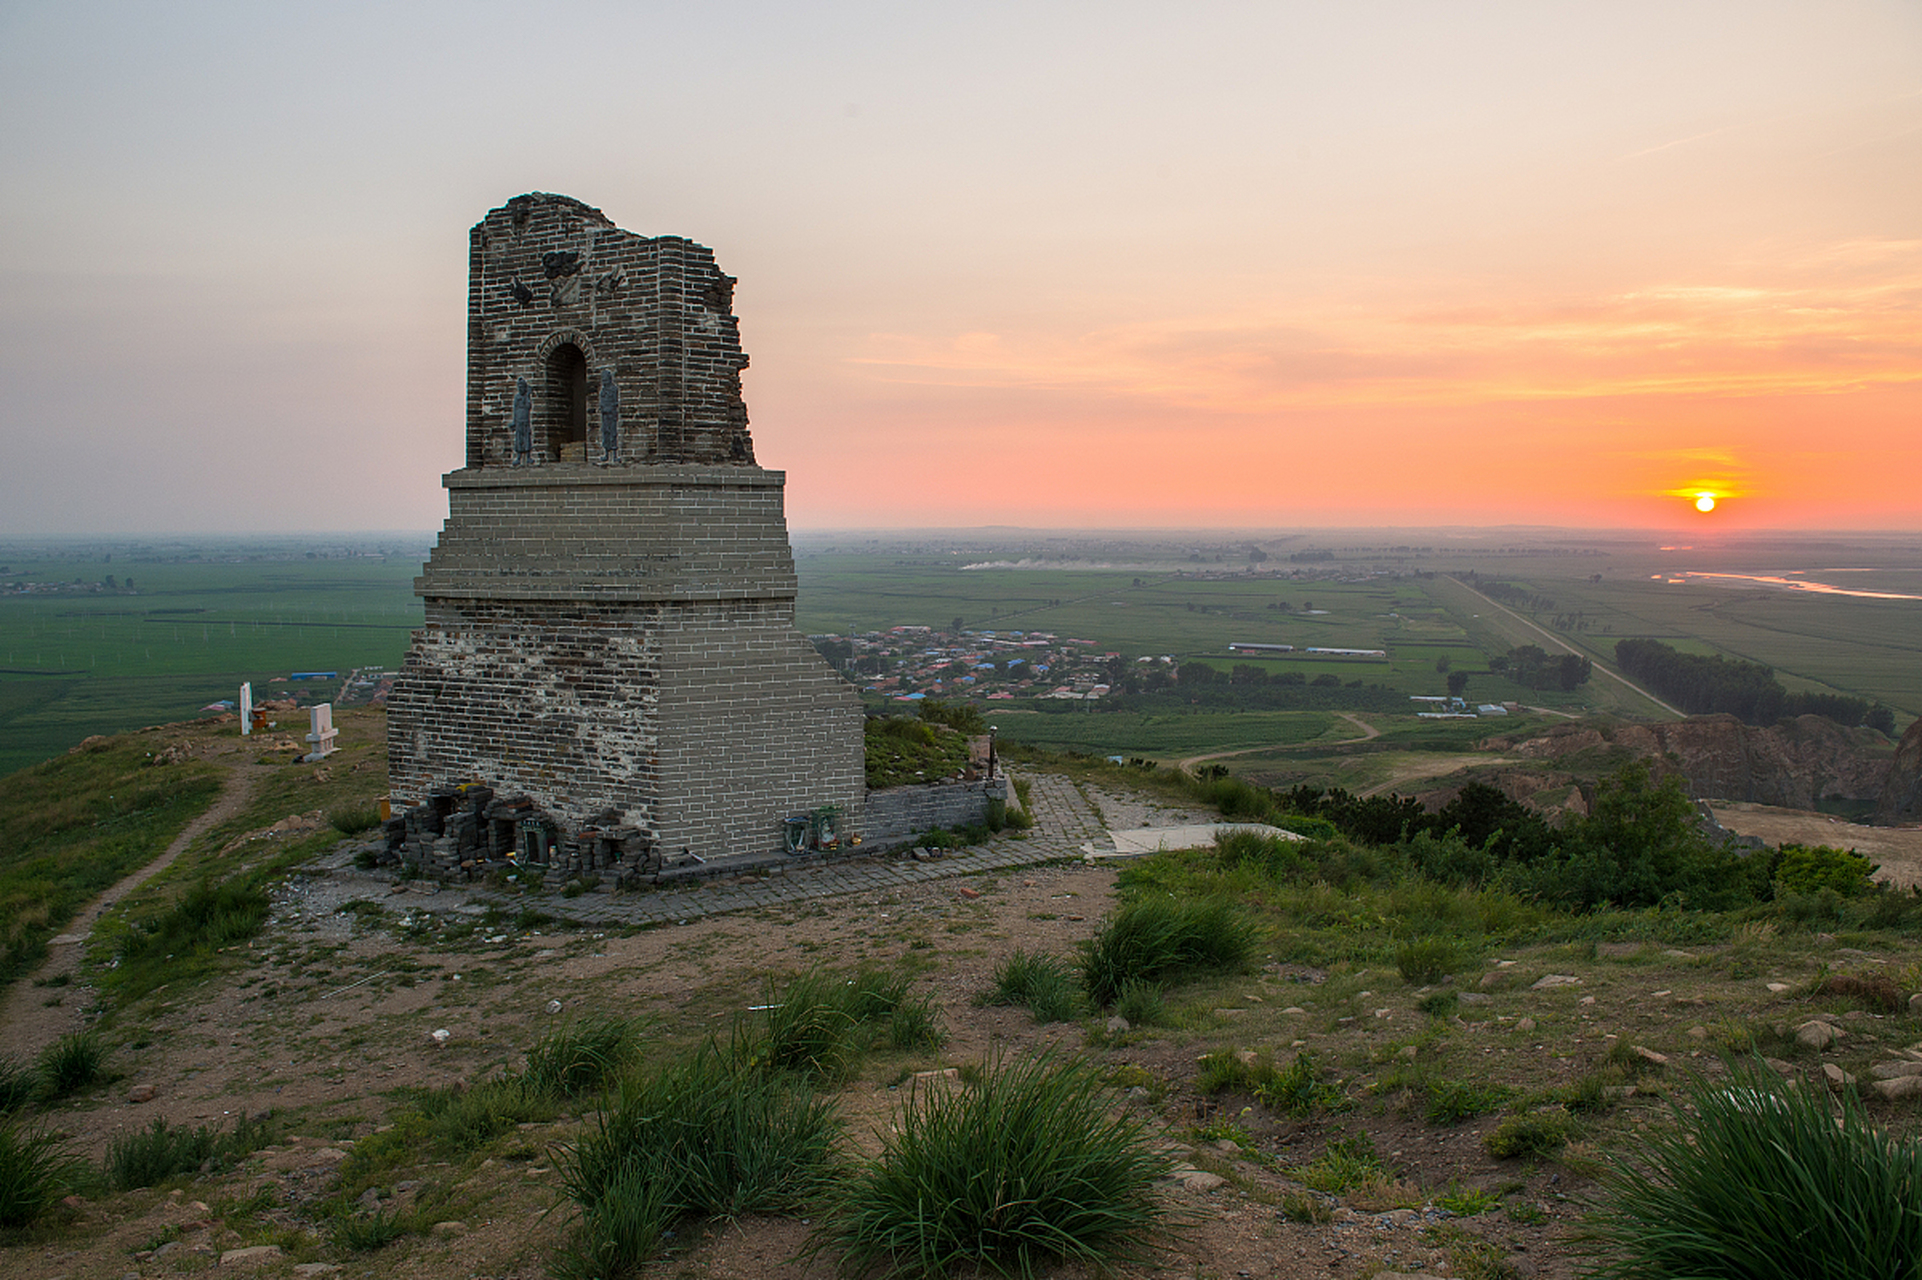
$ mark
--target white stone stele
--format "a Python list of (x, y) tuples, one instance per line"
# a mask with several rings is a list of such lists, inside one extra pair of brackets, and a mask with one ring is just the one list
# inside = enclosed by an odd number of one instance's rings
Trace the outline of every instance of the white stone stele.
[(305, 758), (309, 762), (316, 761), (329, 755), (338, 749), (336, 745), (337, 730), (333, 727), (331, 702), (310, 707), (310, 731), (305, 740), (312, 745)]
[(1244, 823), (1215, 823), (1156, 828), (1141, 828), (1106, 832), (1114, 847), (1102, 850), (1093, 841), (1083, 845), (1082, 852), (1088, 860), (1141, 857), (1163, 851), (1205, 848), (1215, 845), (1218, 835), (1233, 832), (1253, 832), (1268, 838), (1301, 841), (1307, 837), (1264, 824)]
[(244, 682), (240, 688), (239, 709), (242, 736), (250, 736), (252, 731), (252, 691), (250, 682)]

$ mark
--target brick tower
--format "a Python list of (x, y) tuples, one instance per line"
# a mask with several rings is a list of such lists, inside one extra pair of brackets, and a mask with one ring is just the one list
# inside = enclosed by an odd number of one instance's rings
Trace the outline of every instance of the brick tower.
[(731, 307), (732, 285), (708, 249), (678, 236), (646, 237), (619, 230), (598, 210), (564, 196), (529, 193), (493, 210), (471, 231), (465, 467), (444, 476), (451, 514), (416, 586), (427, 614), (388, 703), (390, 783), (398, 804), (414, 806), (403, 854), (444, 875), (514, 847), (530, 821), (548, 825), (557, 853), (587, 869), (646, 870), (674, 860), (779, 850), (785, 815), (833, 804), (845, 829), (858, 830), (865, 787), (860, 700), (793, 628), (796, 582), (783, 511), (784, 474), (755, 465), (739, 380), (746, 363)]

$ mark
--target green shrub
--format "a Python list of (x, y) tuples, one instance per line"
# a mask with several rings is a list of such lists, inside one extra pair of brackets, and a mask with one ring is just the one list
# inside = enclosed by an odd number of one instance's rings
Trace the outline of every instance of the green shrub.
[(1445, 1018), (1454, 1014), (1460, 1005), (1460, 994), (1452, 989), (1432, 993), (1422, 998), (1415, 1003), (1418, 1010), (1432, 1017)]
[(1022, 1007), (1029, 1010), (1035, 1021), (1043, 1024), (1072, 1020), (1079, 1015), (1080, 1001), (1074, 969), (1063, 959), (1043, 953), (1030, 954), (1018, 948), (996, 965), (993, 976), (994, 986), (980, 997), (981, 1004)]
[(1395, 958), (1397, 968), (1404, 981), (1411, 985), (1429, 985), (1440, 981), (1458, 968), (1462, 959), (1460, 949), (1448, 939), (1431, 937), (1412, 940), (1402, 944), (1397, 948)]
[(43, 1050), (37, 1061), (38, 1073), (43, 1088), (50, 1097), (57, 1098), (67, 1096), (96, 1082), (103, 1075), (107, 1049), (94, 1031), (67, 1034)]
[(1293, 1177), (1307, 1187), (1329, 1194), (1339, 1195), (1360, 1187), (1385, 1180), (1388, 1174), (1367, 1133), (1331, 1140), (1320, 1157), (1291, 1171)]
[(1081, 1262), (1102, 1270), (1117, 1262), (1150, 1256), (1165, 1215), (1155, 1184), (1172, 1169), (1170, 1159), (1138, 1121), (1115, 1108), (1097, 1066), (1081, 1059), (1045, 1054), (990, 1068), (975, 1087), (938, 1087), (913, 1094), (880, 1156), (837, 1190), (827, 1218), (809, 1242), (810, 1252), (833, 1247), (853, 1275), (884, 1268), (935, 1276), (975, 1266), (1005, 1275), (1032, 1277), (1057, 1261)]
[(633, 1024), (628, 1020), (602, 1016), (593, 1016), (546, 1031), (528, 1051), (527, 1067), (521, 1079), (528, 1088), (558, 1097), (574, 1098), (597, 1091), (619, 1076), (633, 1056)]
[(1740, 1277), (1749, 1280), (1914, 1276), (1922, 1271), (1922, 1214), (1917, 1211), (1918, 1188), (1922, 1188), (1922, 1143), (1912, 1136), (1895, 1136), (1873, 1124), (1854, 1098), (1786, 1085), (1764, 1068), (1744, 1068), (1725, 1083), (1697, 1082), (1673, 1108), (1673, 1126), (1639, 1136), (1634, 1158), (1617, 1161), (1604, 1180), (1601, 1198), (1588, 1227), (1588, 1245), (1596, 1260), (1594, 1275), (1605, 1278)]
[(235, 1119), (233, 1130), (225, 1134), (206, 1126), (191, 1128), (169, 1126), (163, 1117), (155, 1116), (149, 1127), (112, 1139), (105, 1155), (102, 1167), (109, 1186), (116, 1192), (154, 1186), (174, 1177), (206, 1171), (215, 1172), (231, 1168), (247, 1155), (271, 1142), (271, 1129), (268, 1121), (252, 1121), (243, 1114)]
[(791, 1071), (830, 1080), (846, 1077), (867, 1047), (873, 1030), (853, 1011), (848, 979), (818, 968), (799, 975), (783, 989), (777, 989), (771, 980), (764, 985), (760, 1019), (746, 1027), (745, 1035), (737, 1034), (738, 1050), (747, 1061), (774, 1071)]
[(349, 1251), (366, 1252), (379, 1249), (408, 1233), (408, 1221), (397, 1212), (377, 1211), (371, 1214), (346, 1214), (335, 1220), (331, 1234), (334, 1244)]
[(265, 922), (270, 906), (266, 893), (254, 884), (233, 880), (218, 884), (205, 879), (190, 888), (172, 908), (127, 938), (122, 954), (126, 959), (165, 958), (211, 952), (251, 938)]
[(793, 1076), (768, 1073), (711, 1045), (660, 1069), (628, 1076), (594, 1127), (557, 1161), (565, 1192), (581, 1210), (582, 1218), (558, 1268), (568, 1274), (615, 1276), (632, 1272), (656, 1250), (663, 1231), (688, 1214), (742, 1215), (790, 1210), (820, 1194), (835, 1174), (840, 1123), (832, 1107)]
[(338, 831), (345, 835), (355, 835), (380, 826), (382, 821), (377, 807), (370, 805), (359, 805), (331, 811), (328, 816), (330, 824)]
[(1538, 1159), (1552, 1154), (1567, 1143), (1570, 1129), (1569, 1118), (1563, 1111), (1548, 1111), (1507, 1117), (1483, 1138), (1483, 1147), (1497, 1159), (1518, 1158)]
[(78, 1163), (65, 1152), (58, 1135), (0, 1125), (0, 1228), (13, 1229), (31, 1225), (66, 1193), (78, 1169)]
[(1826, 889), (1846, 898), (1866, 892), (1870, 886), (1870, 876), (1880, 868), (1869, 859), (1853, 851), (1824, 846), (1783, 846), (1774, 878), (1782, 890), (1795, 894), (1811, 894)]
[(30, 1106), (39, 1091), (40, 1079), (36, 1069), (10, 1056), (0, 1058), (0, 1118)]
[(941, 1015), (932, 994), (925, 993), (920, 996), (906, 997), (896, 1004), (888, 1016), (888, 1041), (893, 1048), (909, 1052), (938, 1050), (946, 1042), (947, 1035), (941, 1024)]
[(1163, 982), (1202, 972), (1242, 972), (1250, 965), (1256, 946), (1256, 926), (1226, 899), (1179, 899), (1154, 896), (1129, 903), (1116, 912), (1093, 938), (1082, 944), (1081, 967), (1082, 986), (1097, 1007), (1109, 1006), (1131, 982)]
[(1156, 983), (1132, 980), (1122, 985), (1115, 1002), (1115, 1012), (1132, 1026), (1152, 1026), (1161, 1024), (1167, 1016), (1162, 987)]
[(1457, 1125), (1468, 1119), (1498, 1111), (1514, 1093), (1510, 1088), (1501, 1084), (1445, 1081), (1429, 1086), (1424, 1117), (1429, 1124), (1444, 1126)]
[(1349, 1103), (1338, 1088), (1322, 1079), (1321, 1071), (1310, 1054), (1301, 1051), (1287, 1067), (1278, 1068), (1270, 1058), (1233, 1049), (1225, 1049), (1202, 1057), (1196, 1086), (1204, 1095), (1233, 1091), (1249, 1094), (1267, 1108), (1300, 1119), (1319, 1112), (1344, 1110)]
[(1318, 1112), (1346, 1109), (1347, 1099), (1335, 1086), (1323, 1080), (1319, 1069), (1308, 1052), (1300, 1052), (1288, 1067), (1270, 1070), (1266, 1078), (1257, 1081), (1253, 1093), (1264, 1106), (1296, 1118), (1303, 1118)]

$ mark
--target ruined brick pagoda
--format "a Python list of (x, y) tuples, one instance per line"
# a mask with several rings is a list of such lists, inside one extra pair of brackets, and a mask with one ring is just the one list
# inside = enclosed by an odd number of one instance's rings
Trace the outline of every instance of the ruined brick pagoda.
[(733, 285), (706, 248), (676, 236), (646, 237), (619, 230), (600, 211), (562, 195), (525, 194), (492, 211), (471, 231), (465, 467), (444, 476), (451, 512), (416, 588), (427, 614), (388, 703), (390, 785), (405, 822), (393, 840), (402, 857), (445, 876), (507, 856), (547, 861), (557, 874), (621, 875), (686, 861), (781, 849), (784, 817), (799, 811), (837, 810), (844, 831), (858, 830), (864, 793), (860, 700), (793, 628), (796, 582), (783, 511), (784, 474), (755, 464), (739, 377), (746, 364), (731, 306)]

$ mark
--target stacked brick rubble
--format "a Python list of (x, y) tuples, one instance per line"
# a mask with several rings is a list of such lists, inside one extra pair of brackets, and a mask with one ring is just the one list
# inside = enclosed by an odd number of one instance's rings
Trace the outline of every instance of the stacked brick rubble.
[[(784, 475), (755, 466), (738, 375), (746, 365), (731, 307), (732, 285), (705, 248), (675, 237), (646, 238), (620, 231), (597, 211), (565, 197), (530, 194), (491, 212), (471, 233), (467, 466), (445, 477), (451, 513), (417, 587), (427, 615), (388, 703), (390, 783), (406, 811), (389, 835), (401, 856), (439, 875), (471, 873), (522, 849), (547, 858), (551, 876), (633, 877), (675, 862), (779, 849), (784, 816), (833, 804), (847, 830), (858, 831), (864, 793), (860, 702), (792, 627), (796, 585), (782, 502)], [(527, 383), (525, 427), (515, 440), (518, 379)]]

